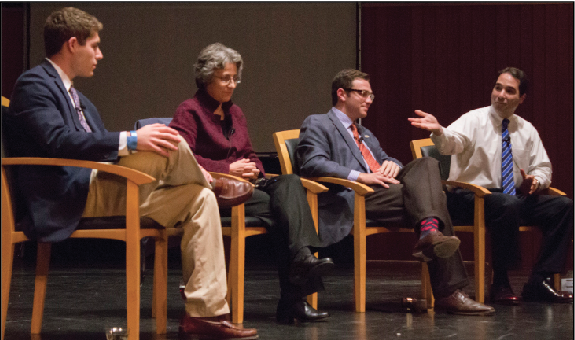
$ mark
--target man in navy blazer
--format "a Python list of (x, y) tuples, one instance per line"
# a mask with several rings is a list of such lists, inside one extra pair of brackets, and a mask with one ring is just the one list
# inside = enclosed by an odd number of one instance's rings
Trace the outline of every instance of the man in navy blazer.
[[(439, 173), (439, 166), (436, 160), (429, 158), (417, 159), (404, 166), (396, 159), (389, 156), (384, 152), (376, 138), (369, 130), (355, 123), (360, 118), (365, 118), (374, 97), (367, 74), (356, 70), (343, 70), (336, 75), (332, 83), (332, 103), (334, 107), (326, 114), (310, 115), (302, 124), (299, 144), (296, 150), (297, 167), (300, 175), (312, 177), (328, 176), (357, 181), (373, 188), (375, 192), (366, 197), (366, 214), (368, 218), (381, 221), (400, 221), (413, 228), (420, 236), (412, 254), (420, 260), (428, 262), (432, 289), (436, 300), (435, 309), (463, 315), (489, 315), (494, 313), (494, 309), (469, 299), (460, 289), (468, 285), (468, 280), (458, 248), (460, 242), (453, 234), (453, 228), (447, 208)], [(354, 192), (341, 187), (330, 187), (330, 191), (319, 196), (319, 233), (322, 239), (329, 243), (337, 242), (349, 234), (353, 224)]]
[[(92, 77), (98, 61), (102, 59), (99, 32), (103, 26), (96, 18), (76, 8), (69, 7), (52, 12), (43, 28), (47, 59), (39, 65), (21, 75), (14, 88), (8, 113), (5, 118), (11, 155), (18, 157), (39, 157), (66, 158), (115, 163), (139, 170), (156, 178), (151, 184), (140, 186), (140, 215), (149, 217), (165, 227), (181, 226), (184, 231), (182, 242), (182, 269), (185, 283), (186, 313), (180, 325), (180, 331), (197, 336), (209, 336), (222, 339), (233, 338), (252, 339), (257, 337), (257, 329), (239, 329), (227, 321), (229, 309), (226, 299), (226, 269), (217, 199), (211, 188), (214, 182), (209, 174), (198, 165), (186, 142), (180, 137), (177, 131), (161, 124), (148, 125), (136, 131), (107, 132), (94, 104), (72, 86), (75, 77)], [(27, 220), (24, 224), (26, 236), (41, 242), (54, 242), (66, 239), (77, 228), (81, 217), (94, 217), (126, 215), (125, 182), (114, 176), (88, 169), (72, 167), (22, 167), (17, 170), (17, 184), (25, 204)]]

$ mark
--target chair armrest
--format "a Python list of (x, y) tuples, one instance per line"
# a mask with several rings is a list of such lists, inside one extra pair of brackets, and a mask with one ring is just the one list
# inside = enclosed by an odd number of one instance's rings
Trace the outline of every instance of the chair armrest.
[(2, 158), (2, 166), (25, 165), (50, 166), (70, 166), (95, 169), (101, 171), (118, 175), (138, 185), (150, 183), (155, 180), (155, 178), (139, 171), (122, 166), (112, 164), (89, 161), (72, 159), (50, 158), (29, 157), (23, 158), (13, 158), (10, 157), (6, 158)]
[(279, 174), (267, 173), (266, 172), (265, 177), (268, 179), (275, 177), (280, 176)]
[(306, 178), (306, 179), (317, 182), (323, 182), (341, 185), (356, 191), (354, 192), (360, 195), (363, 196), (373, 193), (373, 189), (366, 185), (355, 181), (351, 181), (344, 179), (333, 177), (315, 177), (313, 178)]
[(304, 188), (314, 194), (322, 193), (323, 192), (327, 192), (329, 189), (323, 185), (314, 181), (300, 177), (301, 182)]
[(474, 196), (483, 197), (492, 193), (491, 192), (485, 188), (478, 185), (473, 184), (464, 182), (454, 181), (442, 181), (443, 184), (448, 185), (455, 187), (466, 189), (473, 192), (476, 195)]
[(214, 172), (209, 172), (212, 177), (215, 178), (225, 178), (246, 182), (248, 181), (242, 178), (229, 174)]
[(558, 189), (552, 187), (548, 187), (550, 188), (543, 189), (537, 192), (536, 193), (536, 194), (543, 195), (558, 195), (565, 196), (566, 194), (566, 193)]

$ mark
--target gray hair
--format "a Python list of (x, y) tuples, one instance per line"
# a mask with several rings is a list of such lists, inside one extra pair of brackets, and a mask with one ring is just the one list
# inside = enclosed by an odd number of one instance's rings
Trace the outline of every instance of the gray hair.
[(227, 47), (220, 43), (214, 43), (204, 48), (198, 56), (197, 61), (194, 65), (195, 78), (198, 88), (203, 88), (209, 84), (212, 80), (213, 76), (215, 70), (225, 68), (226, 63), (235, 63), (238, 70), (238, 77), (241, 77), (241, 74), (243, 66), (243, 61), (240, 54), (236, 51)]

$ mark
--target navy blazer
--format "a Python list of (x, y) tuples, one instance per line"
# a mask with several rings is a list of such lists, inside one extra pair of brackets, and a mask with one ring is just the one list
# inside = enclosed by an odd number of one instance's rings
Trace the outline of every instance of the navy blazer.
[[(296, 150), (296, 168), (301, 176), (314, 177), (326, 176), (347, 179), (352, 169), (364, 173), (368, 172), (362, 155), (354, 140), (332, 110), (326, 114), (311, 115), (305, 119), (301, 127), (299, 144)], [(340, 186), (330, 186), (330, 190), (319, 195), (319, 235), (326, 246), (339, 241), (349, 234), (353, 225), (354, 215), (354, 192)], [(402, 166), (401, 162), (394, 158), (389, 157), (382, 149), (376, 137), (365, 127), (358, 125), (358, 131), (380, 165), (385, 160), (392, 161)]]
[[(82, 94), (78, 92), (82, 108), (93, 133), (88, 133), (84, 131), (64, 85), (55, 68), (47, 60), (21, 75), (14, 88), (7, 115), (3, 119), (7, 136), (9, 154), (14, 157), (31, 157), (64, 158), (97, 161), (113, 161), (117, 159), (119, 146), (119, 132), (112, 133), (107, 131), (94, 105)], [(84, 209), (89, 188), (91, 169), (72, 167), (42, 167), (22, 166), (17, 169), (16, 181), (20, 196), (25, 203), (26, 218), (21, 225), (27, 237), (43, 242), (52, 242), (64, 240), (76, 229)]]

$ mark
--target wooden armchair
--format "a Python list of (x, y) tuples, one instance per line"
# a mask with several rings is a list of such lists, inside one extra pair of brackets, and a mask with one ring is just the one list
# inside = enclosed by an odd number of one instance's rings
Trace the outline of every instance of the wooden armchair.
[[(472, 191), (475, 195), (475, 203), (474, 220), (473, 225), (460, 225), (454, 226), (455, 232), (473, 232), (474, 246), (475, 291), (476, 295), (475, 300), (484, 304), (485, 298), (485, 276), (486, 272), (485, 243), (486, 231), (484, 213), (484, 199), (485, 195), (489, 195), (490, 191), (478, 185), (463, 182), (453, 181), (446, 181), (449, 175), (451, 160), (451, 156), (447, 155), (441, 155), (430, 138), (425, 139), (415, 140), (411, 140), (411, 148), (414, 159), (424, 157), (432, 157), (437, 159), (440, 164), (440, 171), (443, 184), (465, 189)], [(553, 188), (549, 188), (545, 193), (551, 195), (566, 195), (558, 189)], [(559, 274), (556, 274), (554, 278), (555, 289), (559, 290), (560, 280)], [(528, 226), (522, 226), (519, 231), (531, 231), (538, 228)], [(491, 281), (491, 271), (488, 271), (489, 281)]]
[[(89, 168), (114, 174), (127, 179), (127, 204), (125, 217), (101, 218), (88, 218), (82, 219), (78, 228), (70, 237), (75, 238), (91, 238), (121, 240), (126, 242), (127, 318), (127, 326), (130, 331), (130, 339), (139, 339), (140, 305), (140, 240), (144, 237), (153, 237), (156, 241), (155, 271), (154, 275), (160, 283), (167, 281), (166, 271), (167, 263), (167, 230), (148, 218), (139, 218), (139, 185), (154, 181), (153, 177), (135, 170), (120, 166), (80, 160), (44, 158), (4, 158), (4, 143), (2, 143), (2, 191), (1, 195), (2, 205), (1, 255), (2, 259), (2, 339), (4, 339), (15, 244), (29, 240), (20, 230), (14, 214), (16, 201), (13, 192), (14, 182), (10, 175), (9, 167), (20, 165), (33, 166), (71, 166)], [(40, 334), (41, 330), (51, 247), (50, 243), (38, 243), (38, 247), (33, 308), (31, 323), (31, 334)], [(167, 311), (159, 312), (160, 317), (156, 319), (156, 333), (161, 334), (166, 333), (167, 321)], [(166, 284), (157, 286), (155, 306), (166, 307), (163, 303), (167, 298)], [(9, 100), (2, 96), (2, 112), (9, 107)]]
[[(167, 281), (165, 276), (167, 263), (167, 240), (166, 229), (149, 219), (140, 220), (139, 207), (138, 185), (152, 182), (154, 178), (138, 171), (120, 166), (94, 162), (65, 159), (37, 158), (2, 158), (2, 243), (1, 247), (2, 255), (2, 339), (4, 339), (5, 323), (7, 315), (14, 249), (14, 244), (29, 240), (22, 231), (17, 231), (17, 224), (14, 218), (13, 209), (14, 200), (11, 194), (11, 183), (6, 174), (6, 168), (15, 165), (40, 166), (71, 166), (89, 168), (115, 174), (127, 179), (127, 204), (126, 217), (94, 219), (82, 219), (79, 228), (69, 237), (74, 238), (92, 238), (121, 240), (126, 242), (127, 315), (127, 326), (130, 331), (130, 339), (139, 339), (140, 299), (140, 240), (144, 237), (151, 237), (156, 240), (155, 275), (159, 282)], [(51, 244), (38, 242), (38, 249), (34, 299), (31, 326), (31, 334), (40, 334), (42, 326), (42, 319), (46, 290)], [(166, 333), (167, 313), (159, 313), (160, 317), (156, 318), (156, 330), (158, 334)], [(163, 306), (161, 300), (165, 300), (167, 296), (166, 286), (158, 285), (158, 290), (156, 306)]]
[[(232, 323), (243, 323), (244, 315), (245, 249), (245, 240), (247, 237), (264, 234), (267, 232), (265, 225), (261, 220), (255, 217), (245, 217), (244, 203), (233, 207), (231, 217), (221, 217), (223, 236), (230, 237), (231, 241), (230, 250), (230, 261), (228, 271), (228, 290), (227, 299), (231, 309)], [(325, 186), (308, 180), (302, 179), (302, 184), (307, 192), (307, 197), (317, 231), (317, 194), (328, 190)], [(137, 129), (149, 124), (160, 123), (167, 125), (171, 122), (171, 118), (149, 118), (136, 121), (135, 128)], [(212, 177), (216, 178), (220, 177), (224, 177), (242, 181), (243, 179), (227, 174), (211, 172)], [(179, 229), (171, 228), (167, 230), (168, 236), (181, 236), (183, 232)], [(314, 307), (317, 308), (317, 293), (312, 295), (308, 299), (311, 301), (316, 301)], [(167, 282), (162, 282), (162, 286), (167, 285)], [(154, 279), (154, 286), (156, 283), (156, 279)], [(160, 276), (167, 279), (167, 276)]]
[[(413, 228), (407, 228), (402, 225), (395, 225), (389, 224), (381, 225), (377, 222), (366, 219), (365, 201), (365, 197), (374, 191), (369, 186), (356, 182), (338, 178), (328, 177), (308, 178), (314, 181), (342, 185), (353, 190), (355, 194), (354, 219), (354, 225), (351, 233), (354, 238), (354, 290), (355, 308), (356, 312), (365, 312), (366, 306), (366, 237), (377, 233), (398, 232), (406, 232), (413, 233)], [(294, 164), (295, 150), (299, 141), (300, 129), (293, 129), (274, 133), (274, 142), (280, 161), (283, 174), (289, 174), (293, 173), (293, 169), (292, 164)], [(432, 296), (430, 283), (428, 277), (427, 271), (423, 269), (422, 274), (422, 296), (428, 298)], [(427, 265), (423, 264), (423, 268), (425, 269)]]

